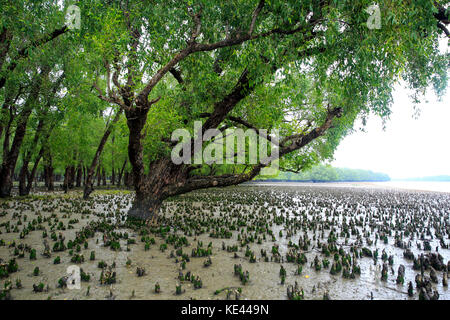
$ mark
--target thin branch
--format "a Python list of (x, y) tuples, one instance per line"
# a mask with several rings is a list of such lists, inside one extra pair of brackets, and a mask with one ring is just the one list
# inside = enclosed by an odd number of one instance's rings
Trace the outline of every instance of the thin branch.
[(249, 30), (248, 34), (251, 35), (253, 32), (256, 21), (257, 18), (263, 7), (265, 3), (265, 0), (260, 0), (259, 4), (258, 5), (255, 9), (253, 13), (252, 19)]

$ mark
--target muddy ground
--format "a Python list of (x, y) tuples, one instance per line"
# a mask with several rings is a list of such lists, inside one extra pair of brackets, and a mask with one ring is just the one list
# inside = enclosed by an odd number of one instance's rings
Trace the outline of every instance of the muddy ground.
[[(57, 193), (42, 193), (25, 198), (15, 198), (0, 202), (0, 258), (4, 265), (15, 259), (19, 269), (0, 279), (0, 289), (11, 282), (9, 293), (11, 299), (222, 299), (230, 298), (251, 299), (287, 299), (287, 287), (297, 282), (304, 293), (304, 299), (323, 299), (326, 293), (330, 299), (419, 299), (420, 286), (416, 281), (416, 275), (421, 274), (420, 268), (414, 269), (414, 261), (403, 256), (407, 246), (417, 259), (420, 254), (440, 254), (443, 268), (434, 271), (437, 281), (431, 283), (430, 295), (437, 292), (440, 299), (450, 299), (450, 292), (443, 282), (450, 256), (450, 194), (366, 188), (334, 188), (330, 186), (240, 186), (229, 188), (198, 191), (166, 201), (161, 211), (158, 227), (146, 227), (139, 224), (126, 224), (126, 214), (134, 195), (128, 191), (95, 191), (91, 200), (83, 201), (81, 192)], [(90, 278), (89, 282), (81, 281), (81, 290), (59, 287), (58, 281), (66, 275), (66, 268), (71, 265), (78, 265)], [(330, 273), (333, 261), (344, 261), (342, 257), (349, 257), (351, 270), (356, 265), (361, 271), (346, 278), (343, 270), (334, 274)], [(63, 237), (66, 246), (70, 240), (79, 240), (80, 250), (74, 248), (56, 252), (52, 249), (60, 239), (52, 240), (52, 232), (56, 238)], [(104, 261), (117, 276), (114, 284), (102, 284), (99, 279), (108, 272), (108, 268), (98, 268), (99, 261)], [(240, 264), (249, 274), (249, 281), (244, 284), (233, 268)], [(287, 252), (296, 255), (305, 254), (307, 262), (287, 262)], [(201, 288), (194, 288), (194, 281), (183, 279), (188, 271), (201, 280)], [(405, 266), (404, 284), (396, 284), (400, 264)], [(84, 228), (91, 230), (92, 234), (80, 240), (76, 233)], [(378, 253), (377, 259), (362, 255), (362, 247)], [(324, 245), (332, 243), (336, 248), (336, 252), (324, 253)], [(70, 261), (76, 254), (83, 255), (85, 261), (79, 264)], [(207, 253), (200, 257), (193, 257), (192, 251), (196, 247)], [(33, 285), (44, 284), (43, 292), (33, 292)], [(42, 256), (45, 250), (44, 239), (50, 248), (50, 257)], [(422, 272), (428, 278), (433, 267), (426, 266)], [(121, 247), (114, 251), (110, 242), (117, 240)], [(387, 279), (382, 280), (382, 267), (386, 263)], [(280, 276), (281, 265), (286, 271), (285, 283)], [(413, 295), (408, 295), (408, 282), (413, 284)], [(141, 278), (137, 274), (137, 267), (146, 269)], [(182, 294), (177, 295), (175, 287), (181, 283)], [(30, 259), (31, 248), (36, 250), (36, 259)], [(160, 293), (155, 293), (155, 283), (160, 284)], [(54, 265), (54, 259), (59, 256), (62, 263)], [(91, 251), (95, 251), (95, 260), (90, 260)], [(313, 264), (316, 257), (321, 270)], [(23, 288), (15, 286), (19, 278)], [(213, 264), (204, 266), (209, 257)], [(39, 266), (39, 275), (32, 273)], [(323, 260), (329, 260), (328, 266), (324, 266)]]

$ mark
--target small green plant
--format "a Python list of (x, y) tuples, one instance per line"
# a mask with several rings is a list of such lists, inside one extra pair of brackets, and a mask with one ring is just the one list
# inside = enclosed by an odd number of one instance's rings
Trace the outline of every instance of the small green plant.
[(44, 288), (45, 285), (42, 283), (37, 284), (39, 285), (33, 284), (33, 292), (37, 293), (39, 292), (43, 292)]
[(31, 249), (30, 254), (30, 260), (36, 260), (36, 251), (35, 249)]
[(80, 273), (81, 281), (88, 282), (90, 281), (90, 275), (84, 272), (83, 269), (80, 269)]
[(298, 265), (297, 272), (297, 273), (299, 276), (302, 272), (302, 265)]
[(182, 293), (182, 287), (181, 283), (180, 283), (176, 285), (176, 295), (181, 295)]
[(8, 264), (8, 265), (7, 269), (8, 273), (13, 273), (18, 271), (18, 265), (15, 259), (11, 259)]
[(120, 242), (118, 241), (111, 241), (110, 248), (115, 251), (119, 251), (121, 247), (120, 244)]
[(72, 256), (71, 261), (73, 263), (75, 263), (80, 264), (84, 262), (84, 256), (79, 254), (74, 254), (76, 255)]

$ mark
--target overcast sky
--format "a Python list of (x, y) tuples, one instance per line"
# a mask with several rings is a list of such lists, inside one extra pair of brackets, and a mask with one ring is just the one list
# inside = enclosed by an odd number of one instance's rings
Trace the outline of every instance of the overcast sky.
[(406, 90), (399, 86), (393, 93), (394, 101), (392, 108), (392, 115), (385, 125), (387, 130), (383, 131), (382, 121), (373, 115), (368, 121), (365, 132), (357, 132), (344, 138), (335, 153), (335, 160), (331, 164), (336, 167), (363, 169), (386, 173), (393, 179), (439, 175), (450, 175), (450, 104), (448, 103), (450, 96), (449, 91), (439, 102), (433, 92), (427, 94), (428, 103), (419, 104), (420, 115), (415, 118), (413, 106)]

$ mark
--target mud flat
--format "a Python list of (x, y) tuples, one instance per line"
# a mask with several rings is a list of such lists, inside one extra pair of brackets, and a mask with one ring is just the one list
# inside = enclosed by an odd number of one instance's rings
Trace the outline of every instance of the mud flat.
[[(166, 201), (161, 211), (158, 226), (147, 226), (138, 221), (130, 221), (125, 217), (133, 196), (129, 191), (97, 191), (89, 201), (82, 200), (80, 192), (41, 194), (22, 199), (14, 198), (0, 203), (0, 290), (1, 298), (20, 299), (284, 299), (446, 299), (450, 299), (450, 293), (446, 284), (450, 269), (450, 194), (376, 188), (314, 186), (246, 186), (198, 191)], [(67, 266), (78, 265), (83, 271), (81, 290), (66, 288)]]

